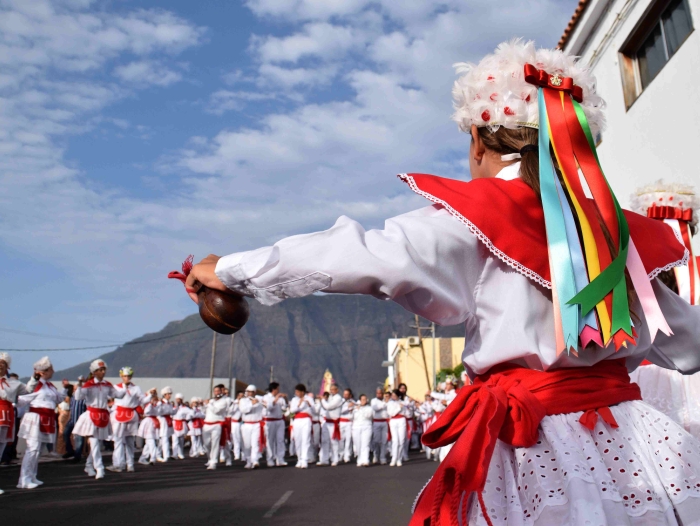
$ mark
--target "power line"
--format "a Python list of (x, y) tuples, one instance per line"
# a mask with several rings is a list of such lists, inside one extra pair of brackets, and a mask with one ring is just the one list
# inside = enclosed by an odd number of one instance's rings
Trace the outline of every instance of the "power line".
[[(89, 339), (64, 336), (54, 335), (45, 334), (19, 330), (2, 327), (0, 327), (0, 332), (4, 332), (18, 334), (54, 339), (72, 341), (81, 341), (94, 342), (109, 343), (113, 343), (113, 340)], [(115, 341), (114, 345), (118, 345), (119, 343)]]
[(0, 351), (11, 352), (46, 352), (67, 351), (90, 350), (115, 347), (116, 346), (123, 346), (143, 344), (158, 341), (174, 338), (183, 335), (208, 329), (208, 327), (202, 327), (197, 329), (186, 331), (172, 335), (148, 339), (149, 340), (136, 341), (121, 343), (117, 343), (110, 345), (97, 346), (74, 348), (54, 348), (32, 349), (0, 349)]

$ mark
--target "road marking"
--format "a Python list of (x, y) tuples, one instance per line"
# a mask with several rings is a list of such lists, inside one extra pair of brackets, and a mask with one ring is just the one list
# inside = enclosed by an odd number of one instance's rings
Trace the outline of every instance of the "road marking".
[(290, 490), (284, 493), (281, 497), (263, 516), (263, 518), (272, 518), (273, 516), (278, 510), (289, 498), (292, 494), (294, 492)]

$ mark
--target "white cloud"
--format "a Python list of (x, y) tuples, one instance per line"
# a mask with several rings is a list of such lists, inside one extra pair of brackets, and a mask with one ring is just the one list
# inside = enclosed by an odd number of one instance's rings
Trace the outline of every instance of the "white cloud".
[(244, 108), (247, 103), (253, 103), (276, 98), (272, 95), (259, 92), (243, 91), (220, 90), (213, 93), (210, 97), (206, 110), (210, 113), (221, 115), (228, 111), (238, 111)]
[(160, 86), (167, 86), (181, 80), (183, 75), (156, 62), (147, 60), (141, 60), (118, 66), (113, 70), (116, 77), (125, 82), (139, 86), (155, 85)]

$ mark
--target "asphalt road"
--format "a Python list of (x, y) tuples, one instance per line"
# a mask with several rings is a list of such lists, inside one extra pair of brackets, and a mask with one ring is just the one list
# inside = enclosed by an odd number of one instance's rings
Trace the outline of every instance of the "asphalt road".
[(19, 470), (17, 466), (0, 469), (0, 486), (6, 493), (0, 496), (2, 524), (65, 525), (79, 526), (89, 524), (130, 526), (139, 525), (296, 525), (352, 526), (365, 525), (406, 525), (410, 518), (410, 509), (414, 498), (433, 473), (438, 465), (413, 452), (411, 460), (398, 469), (380, 465), (358, 469), (353, 463), (336, 467), (311, 467), (307, 470), (294, 469), (292, 461), (287, 467), (244, 470), (242, 462), (235, 462), (233, 467), (207, 471), (203, 459), (189, 459), (150, 466), (136, 465), (136, 473), (107, 473), (104, 479), (97, 481), (83, 473), (83, 465), (60, 461), (40, 464), (38, 477), (45, 484), (34, 490), (16, 490)]

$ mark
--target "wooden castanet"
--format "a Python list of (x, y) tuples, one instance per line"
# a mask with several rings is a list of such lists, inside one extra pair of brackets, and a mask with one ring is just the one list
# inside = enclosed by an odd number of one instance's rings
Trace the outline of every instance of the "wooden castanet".
[(232, 334), (240, 330), (245, 324), (249, 317), (249, 307), (244, 297), (231, 292), (227, 293), (201, 286), (197, 293), (199, 308), (199, 313), (205, 324), (218, 333), (227, 335)]

